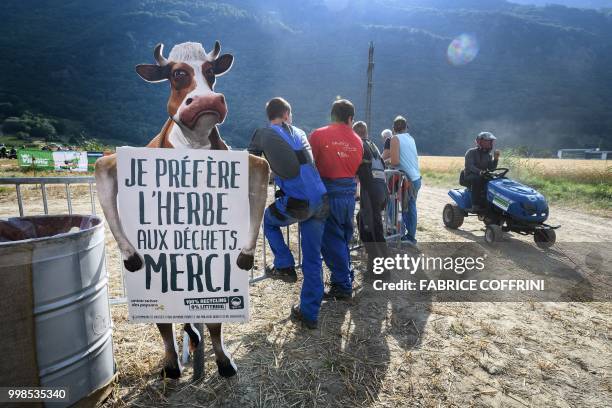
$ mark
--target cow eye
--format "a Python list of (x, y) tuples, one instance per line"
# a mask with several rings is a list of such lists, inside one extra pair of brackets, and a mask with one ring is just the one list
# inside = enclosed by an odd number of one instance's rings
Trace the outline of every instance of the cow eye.
[(173, 78), (176, 80), (181, 80), (185, 78), (187, 76), (187, 72), (179, 69), (173, 72)]
[(213, 77), (215, 76), (214, 71), (212, 67), (211, 67), (207, 69), (206, 68), (205, 75), (205, 76), (209, 77)]

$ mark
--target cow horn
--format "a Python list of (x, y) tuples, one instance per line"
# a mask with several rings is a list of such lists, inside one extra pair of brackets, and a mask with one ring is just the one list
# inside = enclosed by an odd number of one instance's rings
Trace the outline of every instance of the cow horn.
[(158, 43), (155, 48), (154, 51), (154, 57), (157, 62), (158, 65), (163, 67), (164, 66), (168, 64), (168, 60), (163, 56), (163, 47), (164, 47), (162, 43)]
[(220, 52), (221, 48), (220, 43), (219, 41), (215, 41), (214, 48), (210, 55), (214, 61), (217, 58)]

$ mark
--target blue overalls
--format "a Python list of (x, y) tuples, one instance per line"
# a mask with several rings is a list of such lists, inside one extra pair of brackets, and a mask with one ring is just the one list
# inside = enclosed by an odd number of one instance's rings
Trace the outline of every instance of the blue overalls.
[(348, 293), (352, 292), (353, 272), (350, 267), (350, 251), (348, 246), (353, 235), (353, 223), (355, 203), (356, 182), (354, 178), (340, 178), (336, 179), (322, 179), (328, 192), (329, 204), (329, 215), (326, 221), (321, 251), (323, 258), (331, 273), (331, 283), (340, 290)]
[(322, 276), (321, 243), (327, 211), (327, 203), (326, 190), (314, 165), (307, 160), (302, 142), (295, 132), (290, 134), (280, 126), (272, 125), (271, 128), (277, 132), (294, 150), (300, 163), (300, 173), (297, 177), (290, 179), (285, 179), (275, 176), (275, 182), (284, 194), (268, 207), (264, 214), (264, 232), (274, 256), (274, 268), (284, 268), (293, 267), (295, 263), (293, 256), (286, 243), (280, 228), (298, 222), (300, 227), (302, 252), (303, 256), (302, 262), (303, 284), (301, 293), (300, 310), (305, 319), (317, 321), (324, 289)]

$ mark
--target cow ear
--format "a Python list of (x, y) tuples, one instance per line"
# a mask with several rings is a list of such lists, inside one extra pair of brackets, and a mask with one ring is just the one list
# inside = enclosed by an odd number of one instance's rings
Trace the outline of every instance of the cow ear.
[(233, 63), (234, 57), (230, 54), (224, 54), (215, 60), (214, 72), (216, 76), (220, 76), (227, 72), (231, 67)]
[(168, 79), (168, 71), (167, 67), (162, 67), (158, 65), (152, 64), (141, 64), (136, 66), (136, 71), (141, 78), (148, 82), (160, 82)]

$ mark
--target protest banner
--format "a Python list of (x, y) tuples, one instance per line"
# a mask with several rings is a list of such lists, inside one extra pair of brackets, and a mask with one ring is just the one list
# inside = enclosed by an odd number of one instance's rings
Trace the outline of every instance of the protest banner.
[(18, 163), (21, 168), (31, 168), (39, 170), (72, 171), (84, 172), (88, 170), (88, 156), (87, 152), (79, 151), (55, 151), (28, 149), (19, 149), (17, 152)]
[(17, 152), (18, 163), (20, 167), (25, 168), (34, 168), (40, 170), (54, 170), (53, 152), (49, 151), (45, 151), (30, 149), (19, 149)]
[(248, 238), (249, 222), (248, 173), (248, 152), (177, 149), (156, 149), (123, 147), (117, 149), (118, 189), (118, 209), (125, 233), (144, 261), (143, 269), (135, 272), (124, 272), (130, 322), (243, 322), (249, 319), (249, 274), (235, 266), (243, 242)]
[(87, 154), (87, 164), (88, 170), (89, 172), (93, 172), (95, 168), (95, 163), (97, 159), (104, 156), (104, 152), (96, 152), (88, 151)]
[(87, 152), (83, 151), (53, 151), (53, 158), (55, 170), (62, 170), (84, 172), (88, 171), (88, 165)]

